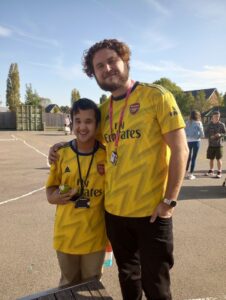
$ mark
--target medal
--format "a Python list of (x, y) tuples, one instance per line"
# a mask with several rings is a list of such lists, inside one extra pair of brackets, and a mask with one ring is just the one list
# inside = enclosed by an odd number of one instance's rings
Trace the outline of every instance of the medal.
[(116, 151), (112, 151), (111, 157), (110, 160), (113, 165), (116, 165), (117, 164), (118, 156)]

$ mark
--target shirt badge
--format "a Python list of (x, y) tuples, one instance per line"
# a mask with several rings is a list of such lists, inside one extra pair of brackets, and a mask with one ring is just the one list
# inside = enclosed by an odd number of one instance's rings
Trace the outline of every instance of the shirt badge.
[(104, 175), (105, 173), (105, 169), (104, 164), (97, 164), (97, 170), (100, 175)]
[(133, 114), (135, 114), (139, 111), (140, 107), (140, 103), (134, 103), (130, 105), (129, 110), (130, 108), (130, 113)]

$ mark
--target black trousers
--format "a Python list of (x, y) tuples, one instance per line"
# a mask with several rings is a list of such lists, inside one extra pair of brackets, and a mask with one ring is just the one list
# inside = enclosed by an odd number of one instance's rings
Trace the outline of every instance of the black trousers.
[(169, 273), (170, 269), (173, 265), (173, 243), (172, 218), (157, 218), (154, 223), (150, 223), (150, 217), (132, 218), (116, 216), (105, 212), (106, 225), (108, 238), (111, 242), (119, 273), (119, 278), (123, 300), (141, 300), (142, 296), (142, 289), (145, 295), (148, 300), (171, 300), (170, 283), (170, 277)]

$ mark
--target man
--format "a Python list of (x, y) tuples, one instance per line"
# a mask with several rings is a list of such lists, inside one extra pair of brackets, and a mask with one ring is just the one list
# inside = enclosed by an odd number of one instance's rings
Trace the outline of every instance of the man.
[(84, 53), (83, 68), (88, 77), (94, 77), (101, 88), (112, 93), (111, 97), (101, 107), (102, 119), (100, 129), (100, 138), (106, 146), (107, 157), (106, 172), (105, 197), (106, 225), (108, 237), (112, 245), (118, 268), (122, 294), (124, 300), (137, 300), (142, 298), (142, 288), (148, 299), (171, 300), (169, 269), (173, 266), (173, 249), (172, 214), (184, 175), (188, 152), (184, 129), (184, 122), (173, 95), (160, 86), (144, 84), (132, 81), (129, 76), (130, 51), (127, 45), (114, 39), (109, 39), (97, 43)]
[(218, 170), (216, 174), (216, 178), (221, 178), (222, 174), (222, 166), (223, 148), (224, 136), (226, 132), (225, 125), (220, 120), (220, 112), (218, 111), (214, 111), (211, 120), (210, 124), (207, 126), (206, 133), (206, 137), (208, 137), (208, 140), (209, 144), (207, 150), (207, 159), (209, 159), (209, 170), (206, 174), (206, 176), (214, 176), (214, 159), (216, 158), (217, 162), (217, 166)]

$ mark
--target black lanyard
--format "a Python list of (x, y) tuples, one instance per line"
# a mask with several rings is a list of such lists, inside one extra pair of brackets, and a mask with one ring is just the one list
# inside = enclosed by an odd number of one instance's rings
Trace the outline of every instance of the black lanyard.
[(79, 155), (76, 151), (77, 162), (79, 171), (79, 177), (81, 185), (81, 192), (78, 194), (83, 195), (84, 189), (84, 182), (86, 183), (89, 175), (93, 160), (94, 156), (94, 150), (89, 164), (89, 165), (85, 179), (85, 180), (82, 179), (81, 169), (79, 159)]

